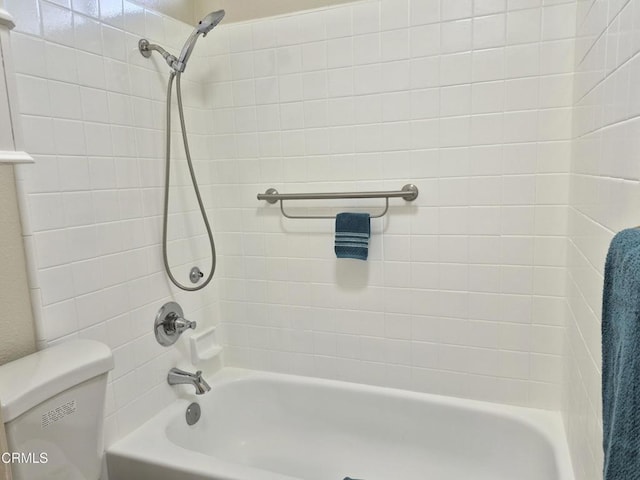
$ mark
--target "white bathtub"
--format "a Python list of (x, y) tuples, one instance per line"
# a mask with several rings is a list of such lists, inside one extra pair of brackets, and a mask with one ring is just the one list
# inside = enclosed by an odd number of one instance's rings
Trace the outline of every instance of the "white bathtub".
[(226, 368), (211, 379), (211, 392), (194, 398), (202, 408), (202, 419), (192, 427), (186, 424), (185, 411), (191, 400), (180, 400), (107, 450), (109, 480), (342, 480), (346, 477), (369, 480), (574, 480), (560, 416), (555, 413), (340, 382)]

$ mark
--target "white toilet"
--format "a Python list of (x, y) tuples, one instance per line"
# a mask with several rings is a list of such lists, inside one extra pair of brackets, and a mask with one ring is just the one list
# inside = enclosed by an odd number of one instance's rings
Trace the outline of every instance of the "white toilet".
[(110, 349), (102, 343), (89, 340), (75, 340), (43, 350), (4, 365), (0, 367), (0, 401), (10, 453), (16, 455), (11, 465), (14, 480), (96, 480), (100, 477), (103, 452), (103, 423), (107, 372), (113, 368), (113, 359)]

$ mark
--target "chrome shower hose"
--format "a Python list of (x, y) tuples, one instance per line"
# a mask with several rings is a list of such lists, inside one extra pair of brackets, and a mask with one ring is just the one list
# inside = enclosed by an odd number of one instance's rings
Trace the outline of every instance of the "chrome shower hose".
[[(163, 248), (163, 259), (166, 272), (172, 283), (177, 287), (185, 291), (197, 291), (202, 289), (210, 283), (213, 277), (216, 266), (216, 252), (214, 240), (208, 218), (202, 201), (193, 166), (189, 148), (184, 116), (180, 79), (182, 74), (171, 71), (168, 83), (166, 115), (167, 119), (166, 124), (166, 144), (165, 167), (164, 208), (162, 250)], [(202, 217), (208, 236), (212, 256), (210, 273), (202, 284), (192, 287), (185, 286), (176, 280), (172, 273), (168, 263), (167, 246), (168, 215), (170, 172), (171, 126), (171, 100), (174, 77), (176, 80), (176, 86), (179, 116), (184, 147), (189, 171), (192, 183)]]

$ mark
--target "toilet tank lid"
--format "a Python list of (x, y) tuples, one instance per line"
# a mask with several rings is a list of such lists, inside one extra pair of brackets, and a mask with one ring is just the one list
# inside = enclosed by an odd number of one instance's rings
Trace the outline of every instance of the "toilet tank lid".
[(60, 393), (85, 381), (107, 372), (113, 368), (114, 364), (110, 348), (102, 343), (91, 340), (72, 340), (40, 351), (0, 366), (0, 404), (4, 422), (9, 422), (44, 401)]

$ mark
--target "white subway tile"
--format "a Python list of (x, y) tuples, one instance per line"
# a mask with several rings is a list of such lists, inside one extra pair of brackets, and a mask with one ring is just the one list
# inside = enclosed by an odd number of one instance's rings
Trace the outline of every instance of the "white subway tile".
[(410, 21), (411, 25), (420, 25), (440, 22), (440, 0), (410, 0)]
[(530, 376), (531, 366), (530, 355), (524, 352), (510, 351), (501, 351), (499, 355), (500, 359), (500, 376), (524, 380), (528, 380)]
[(123, 4), (122, 0), (99, 0), (99, 12), (101, 21), (116, 28), (123, 28), (124, 24), (123, 15)]
[(382, 121), (387, 122), (409, 120), (411, 117), (411, 96), (409, 92), (405, 91), (405, 92), (390, 93), (382, 96)]
[(410, 61), (411, 88), (415, 89), (433, 87), (439, 86), (440, 82), (440, 57), (430, 57), (415, 59)]
[(13, 18), (16, 25), (16, 32), (21, 32), (39, 36), (41, 32), (40, 19), (40, 15), (37, 0), (11, 0), (5, 3), (5, 7)]
[(386, 30), (405, 29), (409, 24), (409, 0), (382, 0), (380, 8), (381, 22), (381, 29)]
[(376, 32), (380, 30), (380, 6), (379, 2), (362, 2), (355, 4), (352, 8), (352, 24), (353, 34), (358, 35), (368, 33)]
[(527, 327), (531, 320), (532, 310), (532, 301), (530, 296), (526, 295), (500, 295), (502, 321), (523, 324), (517, 328), (511, 328), (520, 335), (526, 336), (526, 338), (518, 339), (519, 343), (511, 346), (504, 346), (501, 348), (512, 349), (516, 349), (526, 351), (530, 349), (529, 345), (530, 335)]
[(103, 44), (101, 34), (101, 30), (99, 22), (91, 18), (74, 13), (73, 17), (74, 39), (74, 44), (75, 48), (99, 55), (103, 54)]
[(76, 63), (76, 53), (73, 49), (53, 43), (45, 42), (45, 61), (47, 75), (49, 79), (75, 83), (78, 79), (78, 67)]
[(574, 60), (574, 43), (573, 39), (562, 40), (546, 42), (541, 43), (540, 48), (540, 55), (544, 60), (540, 66), (540, 74), (570, 73), (573, 72)]
[(73, 333), (78, 330), (78, 323), (76, 310), (74, 300), (72, 299), (49, 305), (43, 307), (44, 323), (44, 333), (48, 339), (56, 339)]
[(471, 65), (471, 53), (462, 53), (458, 54), (441, 56), (440, 61), (440, 83), (443, 85), (452, 85), (470, 83), (472, 78)]
[(487, 15), (495, 13), (499, 13), (505, 11), (506, 7), (506, 0), (474, 0), (473, 7), (473, 11), (475, 16)]
[(542, 13), (540, 8), (512, 11), (507, 14), (507, 40), (509, 44), (529, 43), (538, 42), (541, 38), (541, 23)]
[(505, 65), (505, 50), (502, 48), (497, 48), (495, 49), (491, 49), (476, 51), (473, 52), (472, 63), (472, 69), (473, 81), (476, 82), (499, 80), (504, 79)]
[(404, 91), (410, 89), (410, 65), (408, 61), (396, 61), (388, 63), (382, 65), (381, 92), (399, 91)]
[(109, 121), (109, 110), (106, 92), (101, 90), (86, 88), (82, 87), (80, 90), (83, 118), (86, 121), (108, 123)]
[(42, 303), (44, 306), (70, 299), (74, 297), (74, 292), (71, 269), (69, 265), (40, 270), (39, 274), (41, 286), (42, 298)]
[[(88, 155), (108, 156), (113, 154), (113, 145), (111, 137), (111, 131), (108, 125), (95, 123), (85, 123), (84, 128), (86, 139), (86, 151)], [(72, 152), (63, 152), (67, 154)]]
[(357, 95), (364, 95), (376, 93), (380, 93), (382, 89), (382, 67), (378, 64), (359, 66), (354, 68), (354, 93)]
[(506, 92), (505, 109), (506, 111), (529, 110), (538, 108), (539, 104), (540, 90), (538, 77), (526, 78), (508, 80), (505, 83)]
[(302, 51), (302, 55), (303, 71), (310, 71), (326, 69), (328, 65), (327, 54), (327, 44), (324, 42), (314, 42), (316, 43), (304, 44)]
[[(279, 85), (277, 77), (268, 77), (266, 78), (261, 78), (255, 79), (255, 100), (257, 105), (277, 103), (279, 98)], [(227, 96), (231, 98), (232, 94)]]
[(46, 80), (29, 76), (16, 75), (16, 80), (18, 87), (18, 98), (21, 107), (21, 111), (25, 114), (44, 116), (50, 116), (51, 110), (49, 96), (48, 83)]
[(14, 56), (13, 62), (16, 73), (20, 73), (44, 77), (46, 73), (47, 64), (45, 58), (45, 42), (39, 37), (34, 37), (13, 31), (11, 37), (12, 50), (19, 53)]
[(377, 63), (381, 60), (381, 37), (379, 33), (375, 33), (371, 34), (357, 36), (353, 38), (353, 57), (355, 65), (361, 65)]
[(435, 88), (431, 89), (421, 90), (415, 90), (411, 91), (411, 98), (410, 102), (411, 112), (411, 118), (416, 120), (421, 119), (436, 118), (439, 113), (439, 90)]
[(504, 116), (505, 134), (505, 143), (528, 142), (537, 138), (538, 132), (538, 112), (534, 110), (526, 111), (506, 112)]
[(471, 113), (471, 85), (459, 85), (461, 86), (445, 87), (440, 88), (440, 116), (456, 116), (467, 115)]
[(539, 118), (539, 138), (544, 141), (553, 140), (566, 140), (571, 138), (572, 118), (572, 108), (561, 108), (557, 109), (541, 110)]
[(489, 145), (502, 144), (504, 137), (504, 116), (499, 112), (498, 114), (474, 115), (471, 118), (471, 132), (470, 143), (473, 145), (481, 145), (485, 144)]
[(298, 74), (288, 75), (279, 77), (279, 97), (281, 102), (289, 102), (303, 100), (302, 76)]
[(576, 21), (576, 4), (572, 2), (564, 4), (545, 6), (542, 11), (542, 36), (543, 40), (552, 40), (566, 38), (570, 38), (575, 35)]
[(473, 292), (483, 292), (492, 293), (499, 292), (500, 272), (499, 267), (487, 265), (469, 265), (469, 289)]
[(302, 75), (303, 87), (303, 96), (305, 100), (326, 98), (328, 92), (327, 77), (325, 71), (314, 72), (306, 73)]
[(61, 44), (70, 47), (74, 47), (73, 15), (71, 11), (56, 5), (45, 3), (41, 3), (40, 10), (42, 18), (43, 33), (45, 40)]
[(478, 49), (500, 47), (505, 44), (505, 14), (499, 14), (478, 18), (474, 18), (473, 23), (473, 48)]
[(462, 116), (458, 117), (440, 118), (440, 147), (459, 147), (468, 146), (470, 141), (470, 136), (471, 124), (469, 116)]
[(450, 53), (462, 52), (471, 50), (472, 42), (472, 22), (470, 19), (441, 23), (441, 52), (445, 54)]
[(534, 270), (534, 294), (541, 295), (561, 297), (565, 294), (565, 284), (566, 270), (562, 267), (536, 267)]
[(410, 53), (412, 57), (430, 56), (440, 53), (440, 24), (431, 24), (428, 25), (412, 27), (409, 32), (410, 38)]
[(441, 20), (444, 22), (461, 18), (471, 17), (473, 12), (472, 0), (460, 0), (453, 2), (445, 0), (441, 0)]
[(532, 265), (534, 258), (534, 240), (530, 237), (521, 237), (503, 236), (501, 239), (501, 252), (502, 256), (501, 263), (505, 265)]
[(539, 43), (534, 44), (516, 45), (506, 47), (505, 52), (506, 61), (505, 68), (507, 78), (515, 78), (539, 75), (540, 53)]
[(349, 5), (325, 10), (325, 16), (326, 30), (327, 38), (333, 38), (346, 37), (351, 35), (353, 31), (352, 26), (352, 9)]
[(504, 109), (505, 85), (501, 80), (500, 82), (492, 82), (476, 83), (472, 84), (472, 113), (476, 114), (487, 113), (500, 112)]
[(409, 58), (409, 32), (405, 29), (386, 32), (381, 33), (381, 61), (391, 61)]
[(106, 84), (105, 63), (103, 57), (82, 51), (76, 51), (77, 61), (77, 74), (80, 85), (101, 89), (105, 88)]
[(560, 355), (562, 351), (562, 344), (563, 340), (562, 335), (558, 335), (558, 332), (562, 327), (531, 325), (531, 339), (532, 351), (538, 353)]

